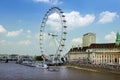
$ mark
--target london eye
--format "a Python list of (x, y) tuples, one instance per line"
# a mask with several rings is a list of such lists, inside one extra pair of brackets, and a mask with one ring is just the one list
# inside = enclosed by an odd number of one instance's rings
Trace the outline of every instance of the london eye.
[[(60, 8), (56, 7), (53, 7), (48, 10), (43, 18), (40, 29), (40, 33), (39, 37), (40, 41), (40, 50), (41, 54), (45, 54), (50, 55), (50, 54), (54, 55), (54, 59), (56, 56), (57, 58), (59, 54), (60, 56), (63, 51), (64, 45), (65, 47), (66, 36), (67, 32), (66, 31), (67, 28), (66, 23), (65, 16), (63, 12)], [(53, 16), (57, 19), (52, 21), (54, 22), (50, 22), (50, 17), (54, 14), (56, 14), (56, 16)], [(54, 26), (55, 22), (57, 22), (56, 25), (55, 24)]]

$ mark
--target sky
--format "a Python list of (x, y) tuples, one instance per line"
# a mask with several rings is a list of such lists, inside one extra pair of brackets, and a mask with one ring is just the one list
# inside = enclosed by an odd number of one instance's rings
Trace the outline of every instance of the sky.
[[(117, 31), (118, 32), (120, 32), (120, 0), (71, 0), (0, 0), (0, 54), (10, 54), (29, 55), (41, 55), (39, 41), (39, 36), (41, 23), (46, 13), (51, 7), (55, 6), (61, 8), (64, 13), (66, 17), (65, 18), (67, 22), (66, 25), (68, 26), (67, 31), (67, 33), (65, 45), (65, 51), (61, 54), (66, 54), (70, 49), (73, 45), (74, 47), (78, 46), (82, 46), (82, 38), (83, 34), (90, 32), (95, 33), (96, 35), (96, 42), (99, 43), (114, 43), (115, 41)], [(49, 25), (53, 26), (53, 29), (55, 29), (57, 24), (61, 25), (60, 24), (59, 19), (59, 15), (55, 13), (54, 13), (49, 16), (49, 18), (46, 24)], [(51, 47), (48, 47), (48, 51), (52, 51), (53, 46), (49, 46)], [(48, 29), (50, 28), (44, 27)], [(51, 41), (49, 44), (52, 43)]]

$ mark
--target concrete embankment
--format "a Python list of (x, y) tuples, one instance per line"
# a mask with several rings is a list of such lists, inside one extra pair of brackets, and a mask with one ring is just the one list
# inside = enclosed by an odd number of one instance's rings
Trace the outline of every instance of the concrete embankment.
[(95, 67), (83, 66), (71, 65), (65, 65), (68, 67), (77, 69), (89, 71), (96, 72), (105, 73), (109, 73), (120, 74), (120, 71), (107, 69), (105, 68)]
[(100, 72), (97, 70), (86, 68), (74, 66), (68, 66), (67, 64), (67, 67), (74, 68), (82, 70), (91, 71), (96, 72)]

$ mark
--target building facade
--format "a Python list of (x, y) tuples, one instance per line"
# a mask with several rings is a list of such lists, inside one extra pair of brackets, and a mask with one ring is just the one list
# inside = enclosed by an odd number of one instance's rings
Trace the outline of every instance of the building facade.
[(119, 64), (120, 62), (120, 45), (116, 45), (115, 43), (102, 43), (100, 44), (91, 44), (88, 50), (90, 55), (89, 60), (90, 58), (90, 61), (94, 64)]
[(116, 45), (115, 43), (103, 43), (99, 44), (92, 44), (88, 47), (82, 47), (84, 48), (78, 47), (80, 48), (76, 47), (72, 49), (70, 49), (69, 53), (68, 51), (69, 60), (71, 61), (75, 61), (79, 60), (84, 62), (82, 63), (87, 63), (89, 62), (93, 64), (120, 64), (120, 45)]
[(99, 64), (110, 64), (115, 65), (120, 64), (120, 34), (119, 36), (117, 32), (116, 39), (116, 43), (92, 43), (88, 46), (84, 47), (85, 46), (81, 47), (77, 47), (71, 48), (69, 52), (68, 51), (68, 55), (71, 62), (72, 61), (78, 60), (82, 62), (83, 63)]

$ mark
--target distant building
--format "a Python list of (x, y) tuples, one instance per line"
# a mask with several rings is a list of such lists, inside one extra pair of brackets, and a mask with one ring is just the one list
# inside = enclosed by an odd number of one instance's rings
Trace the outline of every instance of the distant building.
[(6, 60), (7, 59), (9, 55), (7, 54), (0, 54), (0, 62), (2, 60)]
[(83, 40), (83, 45), (82, 46), (84, 47), (89, 46), (93, 43), (96, 43), (96, 34), (92, 33), (86, 33), (85, 35), (84, 33), (82, 40), (83, 38), (82, 42)]
[(7, 59), (11, 61), (17, 61), (19, 59), (25, 60), (29, 60), (29, 59), (33, 60), (35, 58), (33, 56), (25, 55), (12, 54), (0, 54), (0, 61), (5, 61)]

